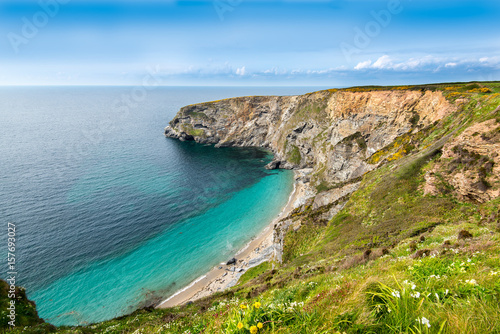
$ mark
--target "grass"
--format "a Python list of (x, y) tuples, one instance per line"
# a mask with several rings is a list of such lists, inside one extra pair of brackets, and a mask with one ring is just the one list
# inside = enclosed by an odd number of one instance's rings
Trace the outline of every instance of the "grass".
[(183, 124), (182, 126), (182, 130), (189, 135), (193, 136), (194, 137), (205, 137), (205, 131), (202, 129), (194, 129), (192, 125), (190, 124)]
[(296, 165), (299, 165), (301, 161), (301, 155), (300, 151), (298, 147), (294, 145), (292, 145), (292, 147), (289, 153), (288, 154), (288, 160), (292, 163)]

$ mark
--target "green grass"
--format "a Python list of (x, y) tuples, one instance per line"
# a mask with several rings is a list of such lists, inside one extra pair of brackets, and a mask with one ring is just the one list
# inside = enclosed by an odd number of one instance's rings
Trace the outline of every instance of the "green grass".
[(292, 149), (291, 150), (288, 154), (288, 160), (292, 163), (296, 165), (299, 165), (301, 161), (302, 158), (301, 157), (300, 151), (298, 147), (294, 145), (292, 145)]

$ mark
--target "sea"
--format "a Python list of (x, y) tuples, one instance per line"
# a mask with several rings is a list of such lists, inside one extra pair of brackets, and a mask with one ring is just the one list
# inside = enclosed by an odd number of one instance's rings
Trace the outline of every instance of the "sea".
[[(293, 188), (293, 173), (285, 170), (267, 170), (263, 167), (272, 159), (272, 153), (256, 148), (221, 148), (164, 138), (163, 129), (183, 105), (239, 96), (258, 95), (294, 95), (315, 91), (317, 87), (151, 87), (147, 90), (138, 87), (54, 86), (36, 87), (0, 87), (0, 225), (1, 278), (6, 280), (14, 269), (16, 284), (26, 288), (28, 298), (35, 302), (40, 317), (55, 325), (85, 325), (128, 314), (139, 308), (167, 298), (201, 276), (219, 263), (227, 261), (276, 217), (284, 206)], [(14, 268), (7, 265), (8, 226), (15, 226)]]

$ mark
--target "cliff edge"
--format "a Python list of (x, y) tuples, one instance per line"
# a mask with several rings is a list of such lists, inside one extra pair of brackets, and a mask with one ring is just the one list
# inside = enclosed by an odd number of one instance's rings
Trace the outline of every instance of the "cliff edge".
[[(218, 147), (231, 146), (252, 146), (270, 149), (274, 154), (274, 159), (267, 168), (303, 169), (312, 168), (306, 177), (312, 188), (321, 191), (339, 187), (339, 185), (357, 181), (365, 173), (374, 169), (385, 161), (393, 159), (395, 155), (410, 152), (414, 135), (424, 131), (437, 122), (457, 110), (456, 105), (448, 101), (440, 91), (420, 90), (381, 90), (367, 91), (328, 90), (297, 96), (262, 96), (242, 97), (198, 104), (183, 107), (165, 130), (165, 136), (185, 140), (191, 140), (206, 144), (214, 144)], [(403, 145), (391, 150), (389, 145), (399, 139)], [(344, 195), (355, 190), (354, 186), (340, 192)]]

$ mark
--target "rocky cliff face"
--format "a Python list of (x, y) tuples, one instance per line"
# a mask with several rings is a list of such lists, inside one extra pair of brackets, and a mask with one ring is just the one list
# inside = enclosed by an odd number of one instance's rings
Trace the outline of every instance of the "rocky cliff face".
[(447, 142), (443, 148), (443, 153), (432, 170), (425, 175), (426, 183), (424, 187), (424, 194), (436, 195), (440, 193), (453, 191), (454, 196), (461, 201), (470, 201), (484, 203), (494, 199), (500, 196), (500, 124), (494, 118), (484, 122), (478, 123), (467, 128), (458, 136)]
[(365, 173), (375, 168), (385, 159), (389, 159), (403, 147), (394, 147), (392, 151), (386, 148), (399, 138), (402, 145), (411, 145), (410, 135), (420, 131), (454, 111), (455, 107), (446, 100), (440, 92), (423, 91), (386, 91), (354, 92), (330, 90), (298, 96), (241, 97), (187, 106), (181, 109), (165, 130), (165, 135), (182, 140), (194, 140), (200, 143), (214, 144), (219, 147), (226, 146), (256, 146), (270, 149), (276, 156), (268, 168), (304, 169), (313, 168), (310, 177), (313, 185), (322, 190), (337, 188), (341, 184), (355, 181)]

